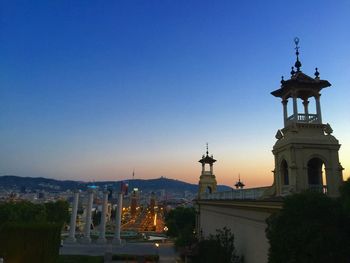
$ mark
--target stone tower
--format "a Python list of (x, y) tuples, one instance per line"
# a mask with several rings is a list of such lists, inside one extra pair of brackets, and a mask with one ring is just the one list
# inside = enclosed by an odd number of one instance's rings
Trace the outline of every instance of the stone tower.
[[(198, 199), (204, 193), (211, 193), (216, 192), (217, 188), (217, 184), (215, 176), (213, 170), (213, 165), (216, 161), (213, 157), (213, 155), (209, 156), (208, 148), (208, 144), (207, 143), (207, 148), (206, 155), (203, 155), (201, 159), (199, 161), (202, 165), (202, 170), (199, 182), (199, 186)], [(206, 165), (208, 167), (209, 165), (209, 170), (206, 169)]]
[[(322, 120), (320, 98), (322, 89), (332, 86), (327, 80), (320, 79), (318, 69), (314, 72), (315, 78), (311, 77), (305, 74), (300, 70), (301, 66), (299, 59), (299, 39), (295, 37), (296, 51), (296, 57), (295, 68), (292, 66), (291, 77), (287, 80), (281, 79), (281, 87), (270, 93), (274, 96), (282, 99), (284, 123), (284, 128), (277, 131), (276, 137), (277, 141), (273, 148), (273, 152), (275, 159), (274, 182), (276, 196), (283, 196), (295, 192), (299, 192), (309, 189), (319, 191), (334, 197), (339, 195), (339, 187), (343, 181), (342, 176), (342, 167), (339, 161), (338, 151), (340, 147), (338, 140), (331, 134), (333, 131), (329, 124), (324, 124)], [(315, 104), (315, 108), (313, 112), (309, 108), (309, 99), (313, 99)], [(292, 110), (291, 115), (288, 114), (288, 102), (292, 103)], [(298, 112), (298, 101), (300, 106), (302, 101), (302, 111)]]

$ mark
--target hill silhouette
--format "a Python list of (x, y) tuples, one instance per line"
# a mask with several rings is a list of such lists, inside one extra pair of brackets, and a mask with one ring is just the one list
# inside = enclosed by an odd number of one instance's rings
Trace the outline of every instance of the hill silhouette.
[[(87, 182), (68, 180), (59, 180), (41, 177), (23, 177), (11, 175), (0, 176), (0, 187), (7, 189), (19, 189), (24, 188), (32, 190), (61, 191), (76, 189), (85, 190), (90, 185), (95, 185), (102, 189), (106, 187), (111, 188), (116, 188), (120, 187), (120, 181), (103, 181)], [(171, 179), (164, 177), (153, 179), (140, 179), (126, 180), (129, 185), (129, 189), (138, 188), (143, 191), (157, 191), (162, 190), (176, 192), (181, 192), (188, 191), (194, 193), (198, 191), (198, 184), (192, 184), (178, 180)], [(230, 187), (223, 185), (218, 185), (218, 191), (230, 190)]]

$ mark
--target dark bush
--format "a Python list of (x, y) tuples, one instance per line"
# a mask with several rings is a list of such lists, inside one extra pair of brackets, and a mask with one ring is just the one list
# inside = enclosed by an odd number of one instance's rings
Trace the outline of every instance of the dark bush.
[(268, 226), (266, 231), (267, 237), (270, 243), (269, 256), (269, 263), (278, 263), (282, 262), (287, 263), (317, 263), (324, 263), (329, 262), (346, 263), (350, 263), (350, 252), (349, 247), (350, 243), (349, 222), (349, 218), (342, 207), (341, 199), (337, 200), (320, 193), (310, 192), (306, 192), (287, 197), (284, 202), (283, 208), (280, 212), (269, 217), (267, 221)]

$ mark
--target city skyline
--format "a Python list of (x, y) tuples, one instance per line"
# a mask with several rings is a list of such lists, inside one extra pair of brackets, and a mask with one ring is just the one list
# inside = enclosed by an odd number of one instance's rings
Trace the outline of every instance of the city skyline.
[(288, 5), (276, 1), (265, 3), (255, 1), (237, 4), (227, 1), (217, 3), (213, 1), (168, 1), (108, 2), (103, 4), (90, 1), (82, 3), (37, 1), (29, 4), (9, 1), (1, 4), (0, 38), (1, 69), (0, 159), (1, 175), (9, 174), (89, 181), (130, 179), (135, 168), (135, 179), (145, 179), (163, 176), (198, 184), (201, 167), (198, 161), (205, 152), (205, 143), (209, 142), (209, 151), (217, 161), (213, 167), (218, 183), (233, 186), (240, 175), (247, 187), (272, 185), (274, 162), (272, 151), (276, 130), (283, 128), (283, 115), (281, 102), (269, 93), (279, 87), (282, 74), (287, 79), (295, 59), (293, 38), (299, 36), (301, 71), (313, 77), (315, 66), (319, 68), (321, 79), (329, 80), (332, 86), (322, 91), (321, 106), (324, 123), (330, 123), (341, 146), (339, 153), (345, 178), (350, 177), (350, 122), (346, 114), (350, 112), (350, 106), (346, 101), (350, 94), (349, 88), (350, 52), (347, 44), (350, 40), (349, 19), (350, 4), (345, 1), (334, 3), (314, 1), (303, 2), (297, 1)]

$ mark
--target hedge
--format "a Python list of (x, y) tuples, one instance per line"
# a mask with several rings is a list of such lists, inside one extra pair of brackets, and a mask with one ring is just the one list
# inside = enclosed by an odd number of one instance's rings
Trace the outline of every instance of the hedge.
[(6, 263), (38, 263), (42, 262), (49, 263), (56, 263), (59, 252), (60, 240), (61, 224), (35, 223), (4, 223), (0, 229), (0, 257), (3, 257)]

